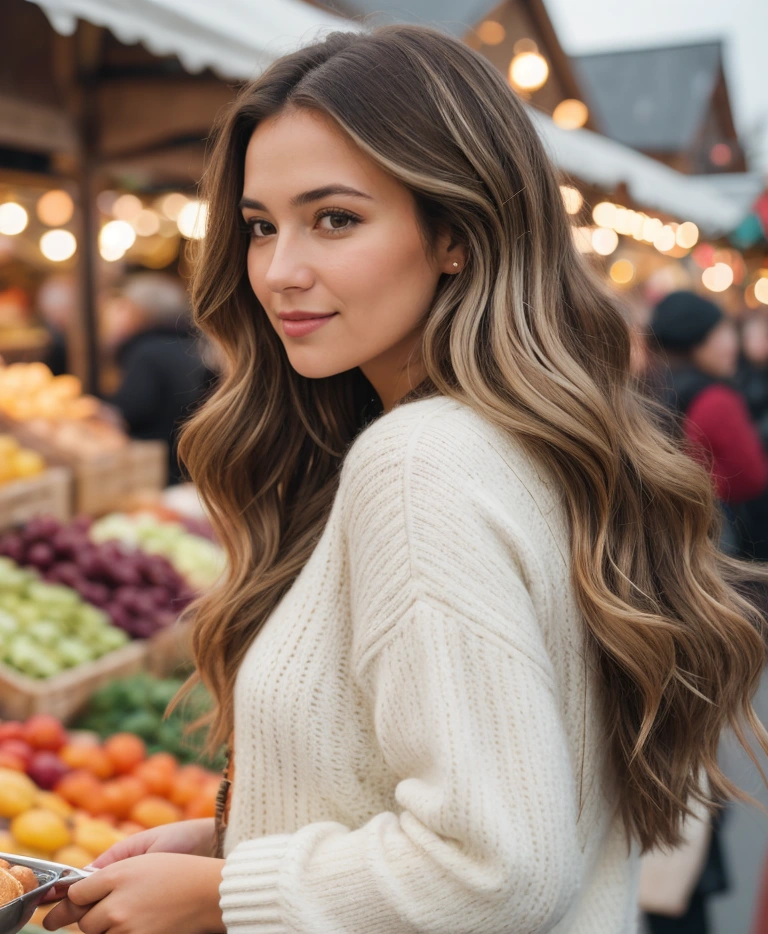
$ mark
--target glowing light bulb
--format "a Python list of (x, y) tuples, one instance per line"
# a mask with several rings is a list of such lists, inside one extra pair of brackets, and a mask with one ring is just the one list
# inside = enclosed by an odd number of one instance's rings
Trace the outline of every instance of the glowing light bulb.
[(40, 249), (43, 255), (49, 260), (53, 262), (62, 262), (72, 257), (77, 250), (77, 241), (73, 234), (66, 230), (56, 229), (48, 231), (41, 236), (39, 243)]
[(527, 91), (535, 91), (542, 87), (547, 81), (549, 74), (549, 67), (545, 59), (537, 52), (529, 51), (515, 55), (510, 64), (509, 71), (509, 77), (511, 82), (516, 88)]
[(610, 276), (612, 280), (618, 284), (628, 284), (634, 277), (635, 273), (635, 269), (632, 263), (628, 260), (624, 259), (620, 259), (613, 263), (610, 269)]
[(593, 231), (592, 238), (592, 246), (596, 253), (603, 256), (607, 256), (614, 252), (618, 246), (619, 240), (618, 234), (613, 230), (609, 228), (598, 227)]
[(678, 228), (676, 232), (676, 241), (679, 246), (685, 249), (691, 249), (697, 244), (699, 237), (699, 231), (697, 226), (691, 222), (684, 222)]
[(724, 291), (730, 287), (733, 282), (734, 277), (732, 268), (724, 263), (720, 262), (704, 270), (702, 274), (702, 282), (707, 289), (714, 292), (719, 292)]
[(494, 20), (485, 20), (477, 29), (477, 35), (484, 44), (493, 46), (502, 43), (506, 36), (506, 30), (501, 24)]
[(10, 237), (19, 234), (27, 227), (29, 218), (27, 212), (21, 205), (14, 202), (6, 202), (0, 206), (0, 233)]
[(136, 237), (136, 233), (132, 226), (127, 222), (123, 220), (117, 220), (106, 223), (99, 233), (99, 247), (105, 249), (108, 253), (112, 254), (118, 251), (125, 252), (135, 243)]
[(42, 223), (52, 227), (59, 227), (69, 222), (74, 214), (74, 203), (70, 195), (65, 190), (50, 190), (41, 196), (37, 203), (36, 209), (38, 217)]
[(757, 301), (768, 306), (768, 278), (759, 278), (754, 286), (754, 294)]

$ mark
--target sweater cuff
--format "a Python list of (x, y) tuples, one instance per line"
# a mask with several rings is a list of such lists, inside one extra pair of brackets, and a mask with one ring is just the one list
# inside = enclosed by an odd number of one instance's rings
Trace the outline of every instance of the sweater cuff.
[(227, 857), (224, 865), (220, 890), (220, 906), (227, 931), (241, 931), (250, 934), (290, 934), (291, 929), (285, 922), (280, 900), (278, 881), (280, 865), (291, 843), (292, 834), (281, 834), (268, 836), (240, 843)]

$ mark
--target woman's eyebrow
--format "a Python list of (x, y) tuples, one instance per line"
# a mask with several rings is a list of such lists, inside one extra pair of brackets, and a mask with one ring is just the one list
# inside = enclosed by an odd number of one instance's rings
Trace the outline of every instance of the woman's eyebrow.
[[(337, 184), (331, 184), (304, 192), (293, 197), (290, 202), (293, 207), (303, 206), (309, 203), (320, 200), (332, 195), (344, 195), (373, 200), (371, 196), (348, 186)], [(244, 197), (239, 201), (239, 208), (266, 211), (266, 207), (262, 202)]]

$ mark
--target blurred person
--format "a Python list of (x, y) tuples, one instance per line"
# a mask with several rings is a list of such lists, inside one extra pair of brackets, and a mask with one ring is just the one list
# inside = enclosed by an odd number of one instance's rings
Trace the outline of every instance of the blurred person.
[(768, 451), (768, 310), (764, 311), (757, 310), (746, 317), (741, 326), (741, 343), (742, 353), (734, 384), (744, 396), (764, 447)]
[(488, 59), (443, 32), (395, 24), (362, 33), (338, 32), (277, 60), (238, 95), (220, 122), (202, 194), (210, 211), (193, 284), (195, 319), (227, 360), (221, 384), (185, 427), (179, 449), (227, 553), (227, 573), (194, 604), (197, 674), (213, 692), (209, 744), (228, 743), (231, 759), (216, 818), (184, 821), (129, 836), (96, 860), (98, 871), (74, 885), (44, 921), (49, 930), (75, 921), (92, 934), (267, 934), (635, 934), (640, 852), (679, 841), (685, 814), (739, 793), (717, 764), (717, 743), (726, 726), (745, 720), (766, 752), (768, 736), (751, 707), (766, 653), (762, 618), (735, 585), (768, 573), (723, 556), (712, 537), (716, 504), (709, 476), (655, 425), (631, 378), (629, 327), (607, 286), (576, 249), (557, 176), (524, 104)]
[(76, 311), (76, 304), (78, 293), (75, 277), (71, 274), (62, 273), (49, 276), (38, 289), (36, 300), (37, 309), (42, 322), (49, 334), (50, 342), (43, 361), (51, 370), (54, 376), (70, 372), (68, 354), (68, 336)]
[(682, 418), (682, 428), (695, 454), (709, 469), (719, 498), (726, 508), (727, 521), (723, 546), (733, 554), (741, 548), (735, 510), (768, 490), (768, 462), (744, 398), (730, 383), (737, 371), (739, 348), (737, 327), (715, 303), (692, 292), (678, 291), (668, 295), (657, 304), (650, 325), (653, 336), (665, 355), (668, 368), (665, 374), (664, 399), (669, 409)]
[(105, 343), (113, 350), (121, 375), (119, 389), (105, 400), (119, 411), (127, 424), (130, 435), (137, 439), (166, 441), (169, 446), (169, 480), (172, 485), (183, 479), (177, 455), (177, 434), (182, 422), (202, 399), (210, 386), (212, 375), (202, 358), (202, 347), (191, 325), (189, 301), (186, 290), (180, 281), (164, 273), (134, 273), (105, 301), (102, 326)]

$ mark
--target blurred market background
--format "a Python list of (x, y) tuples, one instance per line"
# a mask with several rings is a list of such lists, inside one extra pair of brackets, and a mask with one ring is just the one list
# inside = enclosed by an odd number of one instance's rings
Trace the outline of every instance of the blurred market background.
[[(181, 734), (182, 715), (164, 724), (159, 715), (187, 669), (187, 632), (173, 621), (191, 598), (216, 578), (223, 560), (198, 502), (175, 460), (174, 437), (180, 416), (200, 401), (216, 379), (216, 358), (185, 325), (189, 245), (205, 235), (206, 207), (197, 197), (209, 131), (222, 105), (274, 58), (328, 30), (391, 21), (421, 22), (446, 30), (489, 58), (523, 99), (561, 175), (561, 190), (578, 248), (621, 296), (635, 336), (634, 370), (641, 376), (650, 366), (647, 330), (654, 306), (670, 292), (689, 291), (715, 301), (734, 324), (768, 321), (768, 5), (759, 0), (624, 0), (504, 0), (409, 0), (222, 0), (212, 3), (176, 0), (4, 0), (0, 6), (0, 358), (0, 711), (0, 754), (0, 850), (12, 847), (82, 862), (118, 835), (157, 822), (210, 812), (217, 782)], [(760, 904), (768, 822), (758, 810), (737, 804), (729, 811), (722, 834), (728, 889), (710, 900), (713, 930), (719, 934), (768, 932)], [(768, 795), (752, 762), (726, 743), (722, 757), (729, 775), (766, 805)], [(156, 366), (159, 353), (173, 355), (173, 392), (182, 406), (157, 412), (165, 388)], [(51, 813), (59, 806), (59, 823), (28, 818), (29, 811)], [(69, 775), (58, 804), (43, 797)], [(58, 733), (48, 714), (84, 732)], [(761, 716), (768, 715), (768, 689), (757, 699)], [(116, 733), (124, 739), (107, 749), (102, 739)], [(22, 776), (9, 794), (8, 770)]]

